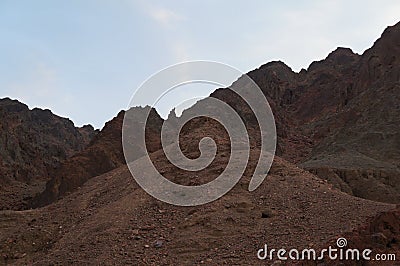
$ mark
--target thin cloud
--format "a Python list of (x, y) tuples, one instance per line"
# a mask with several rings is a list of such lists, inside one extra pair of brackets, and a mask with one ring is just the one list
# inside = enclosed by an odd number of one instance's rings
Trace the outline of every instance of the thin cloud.
[(188, 44), (191, 43), (188, 39), (185, 33), (185, 27), (183, 27), (181, 22), (186, 20), (186, 17), (176, 11), (172, 9), (149, 3), (149, 2), (140, 1), (135, 3), (136, 7), (139, 7), (145, 15), (155, 22), (158, 27), (158, 30), (161, 31), (159, 36), (160, 40), (162, 40), (170, 54), (173, 59), (172, 63), (175, 63), (190, 60), (191, 58), (189, 53)]
[(172, 27), (174, 23), (181, 21), (185, 18), (176, 12), (166, 8), (162, 7), (150, 7), (149, 9), (149, 13), (150, 17), (156, 21), (159, 24), (164, 27), (168, 28)]

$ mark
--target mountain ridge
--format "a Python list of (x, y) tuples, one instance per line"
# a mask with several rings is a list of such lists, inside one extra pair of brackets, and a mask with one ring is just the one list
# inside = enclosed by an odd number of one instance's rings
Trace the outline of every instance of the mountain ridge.
[[(365, 121), (375, 121), (377, 127), (396, 132), (396, 127), (392, 123), (380, 122), (373, 110), (365, 105), (376, 102), (376, 87), (382, 86), (377, 69), (371, 67), (371, 60), (384, 60), (379, 68), (382, 75), (389, 75), (381, 93), (382, 102), (376, 107), (378, 111), (394, 100), (393, 94), (395, 89), (387, 89), (400, 79), (395, 73), (400, 72), (398, 67), (393, 66), (393, 60), (400, 60), (399, 57), (380, 55), (388, 51), (396, 50), (400, 43), (398, 37), (400, 30), (400, 23), (385, 30), (373, 46), (360, 55), (353, 53), (351, 49), (340, 47), (329, 53), (325, 59), (311, 63), (308, 69), (297, 73), (280, 60), (267, 63), (247, 74), (255, 81), (264, 93), (270, 104), (276, 120), (278, 137), (277, 155), (310, 171), (331, 182), (338, 188), (350, 194), (369, 199), (393, 203), (400, 202), (400, 181), (400, 168), (392, 163), (392, 159), (383, 156), (378, 152), (390, 150), (400, 161), (400, 149), (396, 143), (396, 134), (388, 135), (391, 145), (385, 145), (376, 140), (375, 154), (363, 154), (369, 145), (365, 140), (372, 137), (375, 133), (364, 126)], [(250, 136), (254, 143), (259, 142), (256, 121), (251, 115), (251, 111), (237, 95), (227, 88), (215, 90), (210, 96), (221, 100), (232, 106), (242, 117), (252, 132)], [(58, 189), (59, 183), (48, 187), (47, 191), (64, 191), (61, 195), (76, 188), (88, 179), (105, 171), (93, 171), (97, 174), (83, 174), (84, 178), (77, 183), (63, 185), (69, 189)], [(116, 165), (123, 164), (122, 147), (113, 152), (119, 159)], [(183, 112), (186, 113), (205, 105), (206, 98)], [(370, 109), (372, 110), (369, 114), (370, 118), (360, 121), (362, 111)], [(398, 109), (390, 111), (390, 119), (396, 120), (396, 113), (400, 118), (400, 111)], [(63, 173), (59, 172), (56, 178), (63, 176), (68, 183), (68, 167)], [(113, 133), (116, 140), (120, 138), (121, 130), (115, 127)], [(343, 167), (339, 160), (346, 162), (353, 162), (354, 167)], [(159, 131), (162, 123), (161, 117), (154, 125)], [(353, 142), (353, 145), (337, 146), (338, 142)], [(362, 127), (364, 136), (359, 136), (357, 127)], [(353, 148), (347, 152), (340, 147)], [(153, 139), (158, 138), (159, 132), (155, 132)], [(200, 132), (203, 123), (197, 123)], [(233, 86), (240, 82), (240, 78), (231, 85)], [(112, 145), (120, 146), (117, 140)], [(350, 132), (344, 133), (348, 127)], [(52, 200), (59, 198), (52, 196)], [(109, 166), (107, 170), (114, 169)]]
[[(217, 200), (201, 206), (183, 207), (167, 204), (148, 195), (133, 179), (124, 159), (121, 143), (121, 132), (124, 110), (113, 119), (82, 149), (59, 163), (44, 191), (35, 200), (35, 209), (20, 211), (0, 211), (0, 263), (24, 265), (82, 264), (133, 265), (209, 264), (214, 265), (256, 265), (264, 262), (257, 259), (257, 251), (266, 244), (271, 248), (321, 249), (336, 245), (339, 236), (348, 239), (348, 248), (371, 248), (374, 252), (400, 254), (399, 172), (400, 152), (400, 107), (399, 103), (400, 51), (400, 23), (384, 31), (380, 39), (360, 56), (345, 48), (336, 49), (323, 60), (296, 74), (282, 62), (268, 63), (248, 73), (267, 97), (275, 116), (278, 138), (277, 154), (266, 179), (256, 190), (248, 192), (248, 184), (257, 165), (260, 152), (260, 131), (256, 120), (249, 107), (228, 88), (217, 89), (211, 96), (229, 104), (242, 118), (250, 137), (250, 158), (242, 177), (232, 190)], [(146, 147), (134, 147), (144, 153), (147, 149), (154, 165), (168, 180), (184, 185), (200, 185), (213, 180), (223, 172), (230, 157), (229, 135), (220, 124), (210, 118), (200, 117), (190, 120), (182, 129), (179, 137), (181, 152), (189, 158), (197, 158), (200, 154), (198, 143), (205, 136), (215, 140), (217, 151), (214, 161), (205, 169), (195, 172), (179, 169), (170, 163), (161, 148), (160, 131), (163, 121), (155, 110), (151, 109), (149, 128), (146, 132)], [(168, 119), (181, 119), (200, 108), (212, 108), (205, 98), (183, 112), (181, 118), (170, 115)], [(132, 131), (150, 107), (139, 107), (127, 111), (137, 114), (138, 121), (132, 121)], [(369, 264), (367, 261), (340, 261), (347, 265)], [(309, 261), (308, 265), (332, 264), (324, 261)], [(281, 264), (281, 261), (264, 261), (273, 264)], [(240, 86), (240, 78), (231, 86)], [(292, 261), (288, 265), (307, 263)]]

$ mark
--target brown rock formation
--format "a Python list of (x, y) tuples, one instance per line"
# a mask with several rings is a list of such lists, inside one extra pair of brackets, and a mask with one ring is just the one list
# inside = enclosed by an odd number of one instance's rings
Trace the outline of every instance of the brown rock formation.
[[(61, 164), (52, 174), (52, 179), (46, 185), (45, 191), (39, 194), (33, 201), (31, 205), (33, 207), (42, 206), (52, 202), (69, 192), (73, 191), (79, 187), (92, 177), (105, 173), (118, 167), (126, 163), (122, 149), (121, 129), (125, 112), (121, 111), (117, 116), (107, 123), (104, 127), (93, 139), (87, 148), (76, 154)], [(149, 120), (151, 125), (147, 135), (148, 147), (151, 152), (160, 149), (159, 142), (160, 130), (162, 123), (162, 118), (152, 109)], [(143, 108), (134, 108), (134, 112), (139, 116), (149, 107)], [(138, 147), (138, 149), (144, 149), (144, 147)]]
[(14, 100), (6, 98), (0, 100), (0, 209), (19, 209), (24, 207), (27, 199), (42, 188), (43, 184), (49, 177), (49, 173), (66, 159), (82, 149), (88, 144), (95, 133), (93, 127), (89, 126), (82, 128), (76, 128), (70, 120), (53, 114), (48, 110), (42, 110), (37, 108), (30, 110), (26, 105)]

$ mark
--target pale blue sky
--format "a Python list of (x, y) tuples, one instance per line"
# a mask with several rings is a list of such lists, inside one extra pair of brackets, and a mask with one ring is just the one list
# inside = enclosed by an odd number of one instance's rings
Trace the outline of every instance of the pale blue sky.
[[(0, 0), (0, 97), (8, 97), (22, 101), (32, 107), (50, 108), (56, 114), (72, 119), (78, 126), (90, 123), (99, 129), (120, 110), (126, 108), (135, 89), (152, 74), (170, 65), (189, 60), (210, 60), (225, 63), (247, 72), (271, 60), (282, 60), (296, 71), (307, 67), (312, 61), (322, 59), (338, 46), (351, 47), (356, 53), (361, 53), (372, 45), (386, 27), (400, 20), (400, 1), (212, 1), (154, 1), (104, 0), (32, 1)], [(164, 100), (160, 110), (164, 116), (173, 103)], [(202, 87), (203, 91), (184, 92), (203, 96), (208, 95), (211, 89)]]

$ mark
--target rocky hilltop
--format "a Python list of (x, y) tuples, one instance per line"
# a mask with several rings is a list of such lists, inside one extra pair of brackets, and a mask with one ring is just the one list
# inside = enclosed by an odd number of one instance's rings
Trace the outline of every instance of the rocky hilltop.
[[(373, 46), (361, 55), (354, 54), (349, 48), (339, 48), (332, 52), (323, 60), (311, 64), (308, 69), (295, 73), (282, 62), (270, 62), (247, 74), (260, 86), (269, 101), (277, 122), (278, 141), (277, 154), (328, 181), (349, 194), (373, 200), (396, 203), (400, 202), (400, 87), (400, 23), (386, 29)], [(219, 89), (211, 95), (229, 103), (242, 113), (247, 113), (240, 99), (225, 89)], [(252, 120), (247, 119), (251, 125)]]
[(19, 209), (24, 207), (27, 200), (31, 197), (33, 192), (43, 189), (43, 183), (49, 179), (53, 170), (60, 166), (62, 162), (77, 152), (81, 151), (89, 143), (96, 133), (93, 127), (88, 125), (78, 129), (69, 119), (63, 118), (53, 114), (50, 110), (42, 110), (37, 108), (30, 110), (26, 105), (15, 100), (6, 98), (0, 100), (0, 209)]
[[(86, 182), (90, 178), (107, 172), (125, 164), (125, 160), (122, 149), (122, 134), (121, 132), (125, 111), (120, 111), (117, 116), (105, 124), (104, 128), (95, 136), (87, 147), (66, 160), (57, 168), (53, 171), (51, 180), (46, 185), (46, 189), (41, 193), (35, 197), (31, 203), (30, 207), (34, 207), (43, 206), (52, 202), (63, 196), (67, 193), (76, 189)], [(147, 147), (150, 152), (155, 151), (161, 148), (160, 143), (160, 132), (163, 120), (153, 108), (150, 113), (149, 126), (147, 133)], [(138, 118), (144, 114), (148, 107), (143, 108), (138, 107), (131, 109)], [(144, 150), (145, 147), (137, 147), (137, 149)], [(136, 120), (131, 125), (135, 127)]]

